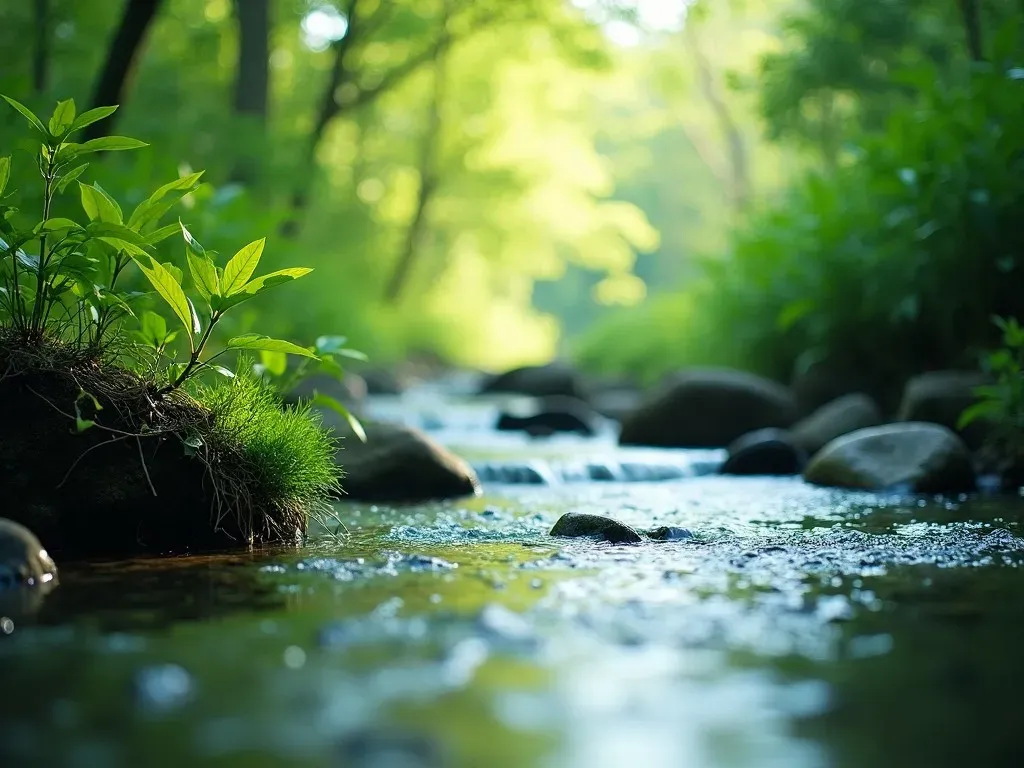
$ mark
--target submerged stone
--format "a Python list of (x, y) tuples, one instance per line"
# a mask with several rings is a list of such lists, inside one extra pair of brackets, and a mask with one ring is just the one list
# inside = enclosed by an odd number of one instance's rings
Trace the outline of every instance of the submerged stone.
[(5, 518), (0, 518), (0, 589), (9, 588), (40, 586), (53, 581), (57, 575), (56, 565), (35, 535), (25, 526)]
[(647, 536), (654, 541), (679, 541), (688, 540), (693, 538), (693, 534), (689, 529), (673, 526), (663, 526), (652, 529), (647, 532)]
[(956, 492), (975, 489), (976, 482), (969, 452), (961, 439), (949, 429), (940, 425), (918, 422), (905, 422), (858, 430), (830, 442), (811, 461), (804, 473), (806, 481), (819, 485), (870, 490), (905, 488), (913, 492), (926, 493)]
[(643, 540), (638, 533), (631, 527), (612, 518), (596, 515), (580, 513), (566, 513), (555, 523), (550, 532), (551, 536), (582, 538), (597, 538), (612, 543), (620, 544), (627, 543), (639, 543)]

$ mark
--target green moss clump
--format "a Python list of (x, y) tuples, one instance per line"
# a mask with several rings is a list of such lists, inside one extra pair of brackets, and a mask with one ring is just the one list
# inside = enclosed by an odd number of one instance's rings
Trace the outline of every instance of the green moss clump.
[(278, 394), (251, 373), (241, 373), (229, 382), (198, 386), (195, 397), (214, 414), (208, 439), (222, 455), (233, 457), (234, 467), (224, 469), (246, 483), (248, 493), (282, 509), (296, 509), (311, 514), (329, 509), (328, 499), (338, 494), (340, 471), (335, 463), (336, 441), (323, 427), (319, 416), (304, 404), (282, 407)]

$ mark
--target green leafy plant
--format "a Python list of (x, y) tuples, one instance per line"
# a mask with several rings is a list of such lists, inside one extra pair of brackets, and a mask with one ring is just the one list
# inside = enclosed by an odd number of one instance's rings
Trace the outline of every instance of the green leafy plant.
[[(19, 228), (13, 223), (18, 210), (0, 198), (0, 268), (0, 303), (5, 317), (27, 343), (39, 344), (47, 332), (99, 349), (127, 315), (140, 320), (134, 339), (155, 351), (158, 362), (154, 372), (166, 376), (156, 396), (172, 393), (194, 376), (209, 369), (230, 377), (234, 373), (212, 361), (230, 350), (295, 355), (317, 360), (316, 351), (282, 340), (251, 333), (230, 338), (221, 352), (204, 358), (215, 327), (228, 311), (272, 288), (310, 273), (309, 268), (289, 268), (254, 277), (264, 250), (265, 238), (242, 247), (222, 268), (216, 264), (216, 252), (207, 251), (181, 222), (159, 227), (159, 219), (199, 185), (202, 172), (189, 173), (158, 188), (126, 218), (120, 204), (97, 183), (76, 182), (87, 223), (50, 215), (54, 200), (84, 173), (89, 164), (81, 159), (97, 151), (131, 150), (147, 144), (129, 137), (109, 136), (80, 143), (71, 142), (72, 134), (113, 113), (117, 107), (101, 107), (76, 116), (74, 100), (59, 102), (47, 124), (16, 100), (3, 95), (4, 100), (26, 119), (41, 144), (37, 160), (43, 184), (41, 220), (29, 228)], [(145, 294), (117, 291), (118, 278), (133, 262), (182, 326), (189, 346), (188, 359), (179, 363), (169, 349), (181, 332), (169, 332), (162, 316), (148, 310), (139, 317), (132, 305)], [(202, 316), (184, 290), (184, 272), (170, 262), (161, 263), (153, 254), (157, 244), (180, 232), (183, 237), (188, 271), (203, 308)], [(11, 157), (0, 158), (0, 196), (10, 179)]]
[[(155, 245), (177, 231), (176, 227), (158, 227), (158, 221), (178, 200), (196, 188), (201, 174), (192, 174), (164, 185), (138, 206), (126, 221), (120, 205), (98, 184), (87, 185), (78, 181), (78, 190), (87, 223), (50, 215), (57, 196), (67, 192), (72, 182), (78, 180), (89, 166), (87, 156), (100, 151), (125, 151), (147, 146), (143, 141), (121, 136), (109, 136), (78, 143), (70, 140), (76, 132), (112, 114), (118, 107), (99, 107), (77, 115), (74, 100), (60, 101), (46, 124), (21, 103), (7, 96), (1, 97), (27, 121), (40, 146), (36, 159), (42, 182), (42, 210), (38, 222), (26, 227), (17, 225), (18, 209), (9, 203), (12, 196), (0, 197), (0, 312), (26, 343), (39, 344), (46, 331), (61, 337), (74, 333), (72, 340), (98, 348), (111, 330), (124, 316), (135, 315), (131, 305), (140, 295), (115, 290), (119, 277), (133, 259), (148, 259)], [(0, 158), (0, 196), (5, 191), (11, 172), (11, 156)]]
[(1002, 346), (985, 356), (982, 368), (993, 376), (994, 383), (974, 388), (978, 400), (963, 412), (958, 422), (958, 428), (962, 429), (973, 423), (984, 421), (990, 424), (989, 448), (998, 454), (1003, 462), (1015, 462), (1024, 457), (1024, 330), (1016, 319), (995, 317), (993, 321), (1002, 333)]
[[(280, 350), (260, 350), (259, 362), (253, 365), (253, 371), (284, 395), (292, 391), (302, 382), (316, 375), (327, 375), (339, 381), (343, 380), (345, 372), (339, 358), (345, 358), (366, 361), (368, 357), (362, 352), (346, 347), (347, 338), (343, 336), (321, 336), (316, 339), (314, 347), (316, 357), (304, 356), (294, 367), (289, 367), (286, 354)], [(311, 400), (311, 404), (332, 410), (344, 418), (358, 438), (365, 442), (366, 438), (365, 432), (359, 421), (338, 399), (317, 391)]]
[[(166, 394), (180, 387), (191, 377), (206, 369), (233, 376), (228, 369), (212, 364), (213, 360), (228, 351), (252, 351), (288, 354), (317, 359), (315, 351), (287, 341), (251, 333), (230, 338), (222, 351), (203, 359), (215, 327), (229, 310), (277, 286), (304, 276), (313, 270), (306, 268), (288, 268), (253, 278), (264, 249), (265, 239), (257, 240), (243, 247), (221, 268), (215, 262), (215, 252), (207, 251), (192, 235), (184, 225), (179, 222), (185, 245), (187, 263), (194, 287), (203, 301), (204, 316), (201, 320), (195, 305), (185, 292), (183, 285), (183, 274), (172, 265), (162, 264), (152, 257), (132, 256), (155, 291), (169, 307), (184, 329), (190, 351), (188, 360), (182, 363), (172, 362), (167, 368), (167, 381), (157, 394)], [(161, 328), (150, 320), (149, 332), (144, 332), (138, 337), (159, 353), (163, 354), (169, 343), (165, 327)]]

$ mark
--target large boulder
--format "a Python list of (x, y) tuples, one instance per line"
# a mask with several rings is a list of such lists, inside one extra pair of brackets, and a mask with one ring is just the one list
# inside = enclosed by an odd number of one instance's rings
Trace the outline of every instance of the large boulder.
[(853, 431), (882, 424), (883, 420), (880, 408), (870, 396), (862, 393), (855, 393), (840, 397), (822, 406), (790, 428), (792, 440), (810, 455), (814, 455), (829, 442)]
[(785, 387), (762, 377), (732, 369), (696, 368), (684, 371), (667, 380), (640, 408), (624, 420), (620, 436), (620, 444), (674, 447), (725, 447), (737, 438), (749, 432), (766, 427), (788, 427), (798, 417), (795, 399)]
[[(919, 421), (937, 423), (957, 432), (957, 422), (964, 410), (976, 401), (975, 388), (992, 382), (985, 374), (975, 371), (954, 371), (929, 372), (912, 378), (905, 386), (898, 414), (899, 421)], [(988, 427), (982, 422), (976, 422), (962, 431), (961, 435), (970, 448), (978, 448), (984, 441)]]
[(560, 362), (555, 362), (544, 365), (519, 367), (490, 378), (483, 383), (479, 390), (480, 394), (507, 393), (528, 395), (534, 397), (567, 396), (582, 399), (587, 399), (586, 388), (578, 372), (572, 367)]
[(804, 472), (804, 479), (813, 484), (845, 488), (873, 490), (903, 489), (923, 493), (959, 492), (975, 489), (975, 477), (969, 453), (964, 443), (954, 432), (940, 425), (920, 422), (904, 422), (861, 429), (833, 440), (814, 456)]
[(731, 443), (728, 449), (728, 456), (720, 471), (724, 475), (764, 475), (783, 476), (800, 474), (807, 461), (807, 453), (797, 445), (787, 431), (775, 428), (767, 428), (747, 433)]
[(323, 410), (324, 424), (332, 428), (341, 441), (336, 460), (344, 472), (342, 484), (345, 499), (352, 500), (407, 502), (472, 496), (478, 494), (480, 489), (476, 474), (468, 464), (419, 430), (399, 425), (380, 422), (364, 422), (365, 443), (358, 438), (346, 421), (332, 411)]

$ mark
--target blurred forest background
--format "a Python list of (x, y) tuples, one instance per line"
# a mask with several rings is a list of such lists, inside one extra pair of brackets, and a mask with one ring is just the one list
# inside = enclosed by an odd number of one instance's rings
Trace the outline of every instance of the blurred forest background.
[[(314, 275), (224, 321), (224, 333), (262, 332), (308, 344), (317, 334), (344, 333), (379, 364), (414, 358), (493, 369), (569, 356), (589, 371), (651, 380), (684, 364), (733, 364), (786, 381), (821, 369), (875, 392), (918, 370), (976, 364), (978, 353), (998, 338), (991, 314), (1022, 316), (1024, 253), (1024, 3), (1017, 0), (259, 0), (25, 0), (0, 4), (1, 91), (48, 115), (57, 99), (74, 97), (80, 108), (121, 103), (117, 116), (90, 128), (144, 139), (150, 149), (105, 157), (89, 174), (128, 206), (174, 176), (205, 168), (204, 184), (177, 212), (204, 245), (226, 253), (268, 234), (267, 267), (312, 266)], [(18, 115), (6, 110), (0, 118), (0, 146), (16, 150), (12, 187), (31, 188), (27, 141)], [(166, 257), (182, 261), (180, 242), (169, 240)]]

